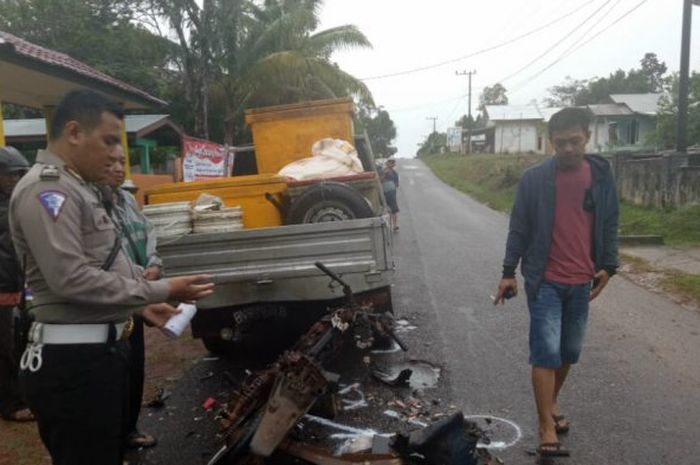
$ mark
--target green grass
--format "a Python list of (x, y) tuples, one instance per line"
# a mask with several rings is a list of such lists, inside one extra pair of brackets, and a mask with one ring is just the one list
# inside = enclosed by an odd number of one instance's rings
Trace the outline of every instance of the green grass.
[(481, 154), (477, 155), (432, 155), (422, 159), (440, 179), (455, 188), (472, 196), (479, 201), (499, 211), (509, 212), (512, 206), (516, 187), (522, 171), (542, 160), (545, 156), (537, 155), (508, 155)]
[(621, 204), (620, 227), (621, 234), (628, 235), (633, 234), (656, 235), (662, 235), (666, 244), (678, 246), (696, 245), (700, 244), (700, 205), (695, 205), (666, 210), (645, 208), (628, 204)]
[(694, 275), (686, 273), (673, 271), (665, 273), (665, 276), (662, 281), (662, 285), (666, 290), (682, 296), (690, 300), (694, 300), (696, 303), (700, 303), (700, 275)]
[(677, 270), (673, 270), (657, 268), (645, 259), (625, 254), (621, 254), (622, 263), (627, 266), (628, 275), (631, 275), (633, 280), (636, 275), (654, 274), (658, 276), (660, 288), (669, 294), (684, 301), (689, 301), (700, 307), (700, 275), (695, 275)]
[[(516, 186), (521, 173), (527, 168), (547, 157), (543, 155), (513, 155), (480, 154), (476, 155), (430, 155), (422, 159), (440, 179), (455, 188), (470, 195), (479, 201), (499, 211), (510, 212), (514, 198)], [(668, 210), (650, 209), (622, 203), (620, 218), (620, 232), (624, 235), (663, 235), (666, 244), (674, 246), (685, 246), (700, 245), (700, 205), (689, 206)]]

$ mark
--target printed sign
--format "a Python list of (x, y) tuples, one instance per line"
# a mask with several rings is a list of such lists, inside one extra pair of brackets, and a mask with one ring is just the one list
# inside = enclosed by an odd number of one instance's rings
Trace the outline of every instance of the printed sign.
[(455, 152), (459, 152), (461, 147), (462, 139), (462, 127), (451, 127), (447, 129), (447, 144), (451, 151)]
[(183, 181), (189, 182), (229, 176), (232, 168), (232, 160), (230, 160), (225, 147), (208, 141), (187, 137), (183, 137), (183, 160), (182, 165)]

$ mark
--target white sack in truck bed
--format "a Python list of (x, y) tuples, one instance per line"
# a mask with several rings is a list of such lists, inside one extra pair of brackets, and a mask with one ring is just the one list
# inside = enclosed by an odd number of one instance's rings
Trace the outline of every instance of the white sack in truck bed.
[(314, 143), (312, 147), (312, 157), (301, 159), (287, 165), (280, 170), (279, 175), (289, 177), (299, 181), (314, 179), (320, 179), (344, 176), (363, 173), (363, 167), (356, 150), (349, 142), (339, 139), (325, 138)]

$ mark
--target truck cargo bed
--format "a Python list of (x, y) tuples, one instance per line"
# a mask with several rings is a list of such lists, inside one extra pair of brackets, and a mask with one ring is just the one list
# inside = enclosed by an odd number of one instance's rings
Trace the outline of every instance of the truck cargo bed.
[(212, 275), (217, 286), (213, 295), (197, 303), (201, 309), (220, 308), (262, 302), (286, 302), (333, 299), (342, 296), (342, 288), (329, 285), (329, 278), (316, 268), (314, 263), (320, 261), (342, 277), (358, 293), (386, 287), (391, 284), (394, 265), (391, 253), (391, 237), (385, 216), (345, 221), (295, 225), (220, 233), (186, 235), (174, 240), (163, 240), (157, 247), (164, 261), (165, 272), (168, 277), (203, 273)]

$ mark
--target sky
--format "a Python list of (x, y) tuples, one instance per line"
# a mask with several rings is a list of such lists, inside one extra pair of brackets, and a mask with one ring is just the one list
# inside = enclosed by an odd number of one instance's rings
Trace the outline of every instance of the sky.
[[(606, 76), (616, 70), (637, 68), (644, 53), (653, 52), (667, 64), (670, 72), (679, 70), (683, 0), (430, 0), (326, 0), (321, 13), (321, 29), (347, 24), (356, 25), (372, 43), (372, 49), (353, 49), (335, 52), (333, 59), (341, 68), (364, 81), (372, 92), (376, 104), (387, 109), (397, 128), (398, 157), (413, 157), (419, 145), (433, 129), (433, 116), (437, 131), (443, 132), (468, 111), (468, 78), (455, 72), (476, 71), (472, 78), (472, 115), (476, 117), (481, 88), (500, 82), (505, 85), (510, 104), (525, 104), (533, 100), (540, 102), (548, 95), (547, 89), (564, 82), (567, 76), (578, 79)], [(700, 6), (694, 6), (690, 70), (700, 71)], [(427, 70), (413, 71), (424, 66)]]

